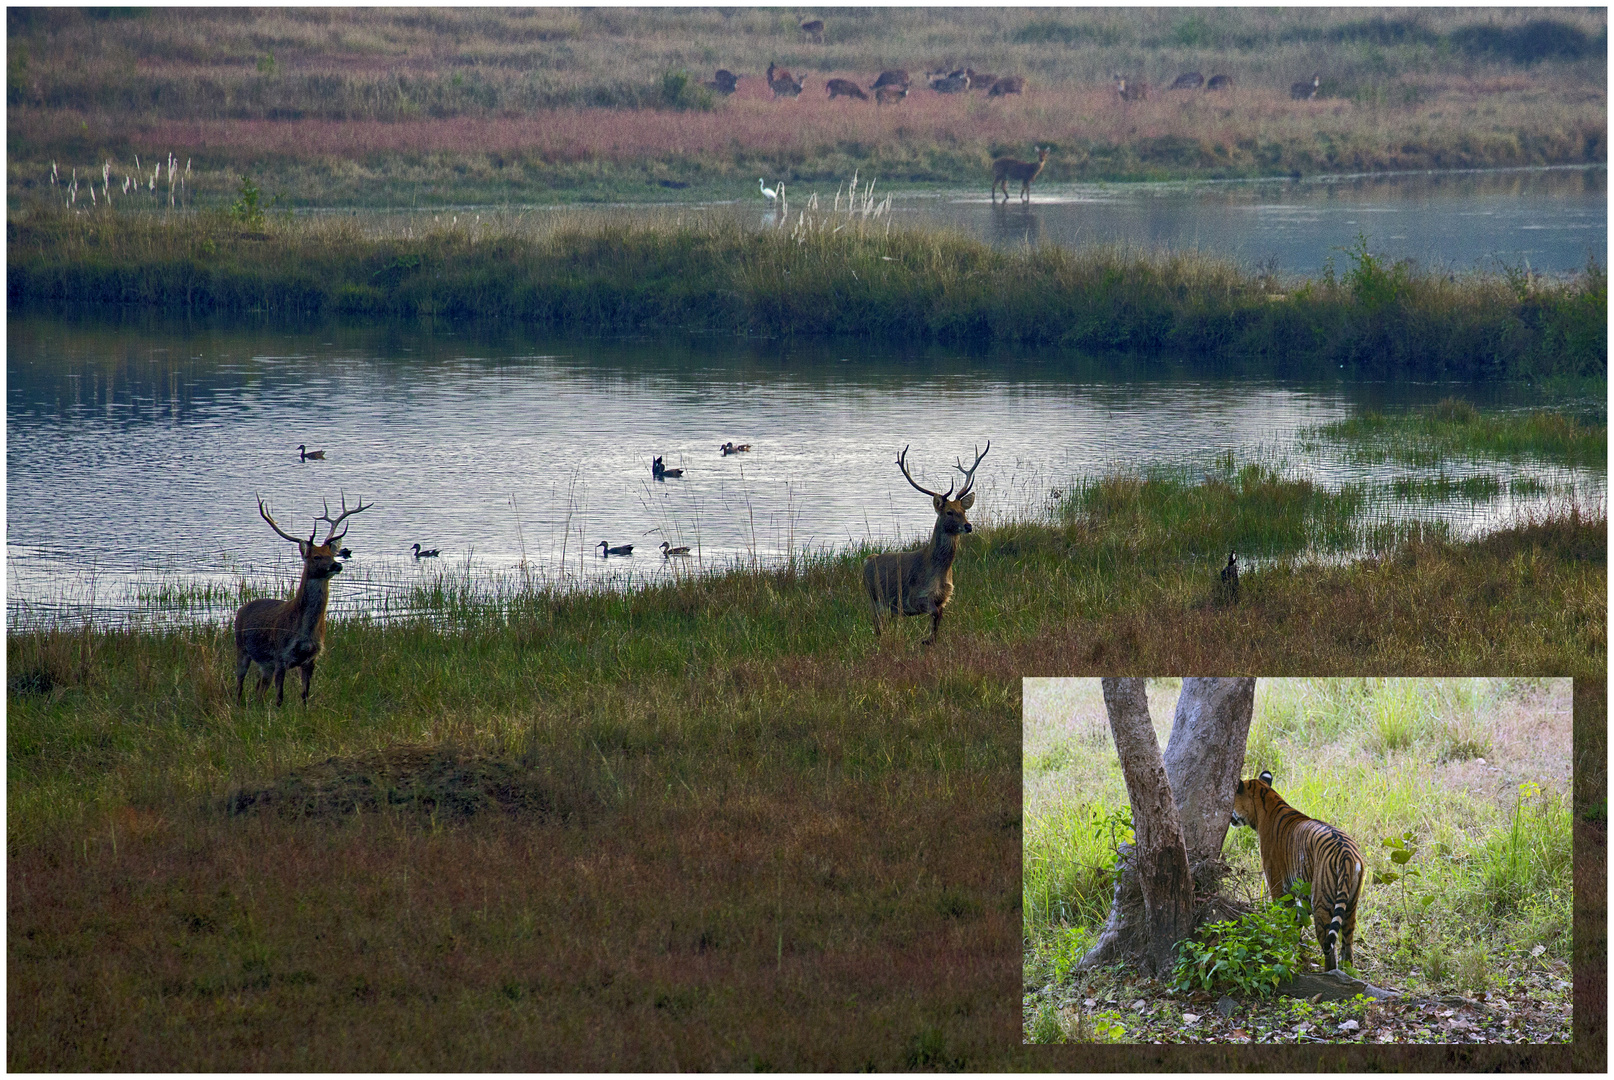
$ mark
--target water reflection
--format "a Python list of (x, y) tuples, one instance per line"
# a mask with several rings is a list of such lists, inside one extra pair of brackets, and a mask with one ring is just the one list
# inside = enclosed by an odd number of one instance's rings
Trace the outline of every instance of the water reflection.
[[(239, 580), (284, 582), (296, 574), (282, 543), (257, 520), (255, 497), (262, 494), (287, 530), (306, 528), (328, 499), (360, 496), (376, 505), (348, 538), (356, 556), (337, 593), (339, 607), (362, 608), (439, 570), (413, 560), (412, 544), (442, 549), (444, 569), (523, 575), (563, 585), (620, 585), (736, 563), (771, 563), (799, 553), (916, 538), (934, 519), (893, 465), (905, 443), (919, 482), (945, 486), (954, 459), (993, 439), (978, 480), (980, 521), (1039, 515), (1074, 477), (1161, 461), (1208, 469), (1220, 453), (1264, 454), (1299, 428), (1343, 417), (1353, 408), (1434, 402), (1451, 387), (1284, 380), (1256, 373), (1211, 377), (1172, 362), (925, 352), (873, 356), (828, 344), (554, 341), (525, 334), (399, 325), (292, 330), (143, 319), (122, 325), (20, 313), (8, 322), (8, 601), (12, 620), (75, 610), (91, 597), (107, 613), (181, 584), (218, 590), (214, 614), (231, 609)], [(1447, 463), (1443, 477), (1497, 473), (1496, 497), (1466, 502), (1401, 499), (1381, 512), (1446, 517), (1461, 531), (1488, 528), (1567, 489), (1597, 499), (1604, 475), (1528, 466)], [(1424, 475), (1418, 469), (1351, 464), (1341, 453), (1297, 455), (1291, 469), (1330, 485)], [(693, 548), (687, 572), (660, 559), (661, 542)], [(599, 540), (636, 545), (629, 558), (599, 559)], [(656, 455), (685, 475), (657, 483), (650, 468)], [(1518, 391), (1491, 389), (1487, 405), (1523, 403)], [(1009, 207), (1004, 221), (1035, 222), (1041, 212)], [(301, 461), (298, 442), (327, 451), (326, 461)], [(728, 441), (753, 444), (752, 452), (724, 457), (718, 448)], [(1514, 476), (1541, 486), (1515, 491)]]
[(1249, 268), (1264, 267), (1284, 273), (1315, 275), (1364, 234), (1373, 252), (1447, 270), (1496, 270), (1499, 263), (1550, 273), (1572, 273), (1607, 251), (1606, 167), (1377, 175), (1230, 182), (1034, 185), (1030, 217), (1017, 218), (971, 193), (896, 200), (898, 220), (960, 228), (999, 246), (1019, 246), (1029, 238), (1072, 247), (1097, 243), (1149, 249), (1196, 250), (1232, 258)]
[(1017, 200), (1012, 202), (993, 203), (987, 239), (997, 247), (1036, 246), (1042, 242), (1043, 236), (1041, 214), (1032, 204), (1021, 203)]

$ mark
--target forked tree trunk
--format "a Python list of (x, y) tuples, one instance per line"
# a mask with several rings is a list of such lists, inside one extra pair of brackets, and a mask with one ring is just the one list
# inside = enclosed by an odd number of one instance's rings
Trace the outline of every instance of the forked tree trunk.
[(1122, 867), (1107, 924), (1080, 966), (1089, 967), (1125, 960), (1136, 961), (1146, 974), (1165, 974), (1173, 966), (1176, 944), (1192, 932), (1196, 880), (1209, 884), (1219, 879), (1220, 852), (1229, 824), (1234, 785), (1242, 764), (1253, 709), (1254, 679), (1184, 678), (1166, 755), (1161, 756), (1149, 717), (1142, 679), (1104, 679), (1105, 701), (1132, 808), (1135, 843), (1122, 848)]

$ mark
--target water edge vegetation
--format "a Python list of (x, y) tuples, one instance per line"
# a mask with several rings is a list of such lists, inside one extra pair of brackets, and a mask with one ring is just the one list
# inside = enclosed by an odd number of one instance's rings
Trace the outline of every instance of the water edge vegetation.
[(1281, 365), (1326, 364), (1357, 376), (1415, 375), (1453, 379), (1606, 380), (1607, 270), (1593, 259), (1571, 280), (1551, 280), (1521, 269), (1459, 277), (1426, 271), (1374, 254), (1363, 237), (1317, 279), (1282, 280), (1203, 253), (1158, 253), (1116, 248), (999, 250), (951, 231), (893, 228), (872, 208), (820, 207), (815, 200), (770, 230), (694, 213), (574, 212), (558, 216), (441, 215), (400, 226), (367, 228), (352, 218), (293, 218), (249, 210), (130, 215), (37, 208), (8, 217), (8, 298), (102, 305), (143, 305), (169, 311), (269, 312), (285, 316), (504, 318), (559, 332), (610, 334), (674, 330), (772, 336), (850, 335), (874, 341), (1067, 348), (1096, 353), (1168, 351), (1215, 366), (1253, 357)]

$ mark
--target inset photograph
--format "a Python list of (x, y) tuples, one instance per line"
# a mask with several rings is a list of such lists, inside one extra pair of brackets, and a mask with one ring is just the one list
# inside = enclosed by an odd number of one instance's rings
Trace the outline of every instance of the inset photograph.
[(1571, 1042), (1571, 680), (1502, 678), (1028, 678), (1023, 681), (1024, 842), (1023, 1035), (1025, 1043), (1367, 1043), (1386, 1044)]

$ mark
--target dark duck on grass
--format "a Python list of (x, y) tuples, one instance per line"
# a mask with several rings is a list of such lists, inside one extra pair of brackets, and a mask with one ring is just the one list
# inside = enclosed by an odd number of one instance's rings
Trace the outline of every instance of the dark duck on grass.
[(1230, 551), (1227, 563), (1220, 572), (1220, 583), (1224, 597), (1232, 602), (1237, 603), (1239, 595), (1239, 571), (1235, 552)]

